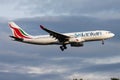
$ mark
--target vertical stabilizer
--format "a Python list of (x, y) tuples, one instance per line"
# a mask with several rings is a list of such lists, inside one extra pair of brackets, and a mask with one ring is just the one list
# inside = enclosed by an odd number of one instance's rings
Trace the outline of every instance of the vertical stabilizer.
[(32, 37), (28, 34), (21, 28), (13, 22), (9, 22), (9, 26), (12, 31), (14, 37), (22, 39), (26, 38), (29, 39)]

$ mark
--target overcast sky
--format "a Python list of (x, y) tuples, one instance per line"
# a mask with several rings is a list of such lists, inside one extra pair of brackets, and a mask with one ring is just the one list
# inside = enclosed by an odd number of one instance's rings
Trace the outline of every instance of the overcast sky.
[[(0, 42), (0, 79), (3, 80), (16, 80), (14, 79), (21, 80), (71, 80), (74, 78), (82, 78), (86, 80), (108, 80), (112, 77), (116, 77), (120, 78), (120, 22), (120, 0), (64, 0), (29, 0), (0, 0), (0, 37), (1, 35)], [(11, 31), (8, 26), (8, 21), (14, 21), (20, 26), (27, 32), (30, 34), (34, 35), (47, 34), (47, 33), (40, 29), (39, 26), (40, 24), (44, 25), (48, 28), (62, 33), (67, 32), (85, 31), (92, 30), (98, 30), (96, 29), (104, 30), (108, 30), (116, 34), (117, 35), (113, 38), (105, 41), (105, 45), (102, 45), (100, 41), (96, 42), (84, 43), (84, 47), (76, 48), (70, 47), (68, 44), (68, 49), (63, 52), (60, 50), (58, 45), (52, 45), (46, 46), (26, 44), (14, 41), (12, 41), (9, 37), (9, 35), (12, 35)]]
[(120, 17), (119, 11), (120, 13), (119, 5), (120, 1), (118, 0), (106, 0), (102, 1), (98, 0), (59, 0), (61, 1), (53, 0), (36, 0), (32, 1), (28, 0), (3, 0), (3, 1), (1, 0), (0, 6), (1, 14), (0, 16), (3, 17), (10, 18), (8, 19), (19, 18), (31, 17), (40, 16), (59, 16), (63, 15), (68, 16), (88, 16), (100, 18), (105, 19), (119, 19)]

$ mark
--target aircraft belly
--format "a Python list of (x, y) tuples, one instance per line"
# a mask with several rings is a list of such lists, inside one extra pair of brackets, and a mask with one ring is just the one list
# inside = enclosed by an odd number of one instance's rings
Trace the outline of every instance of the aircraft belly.
[(43, 45), (52, 44), (57, 44), (58, 42), (59, 41), (51, 38), (44, 39), (46, 38), (39, 38), (37, 39), (25, 39), (24, 42), (34, 44), (39, 44)]
[(108, 39), (110, 37), (106, 36), (94, 36), (92, 37), (84, 37), (83, 39), (86, 41), (97, 41), (105, 39)]

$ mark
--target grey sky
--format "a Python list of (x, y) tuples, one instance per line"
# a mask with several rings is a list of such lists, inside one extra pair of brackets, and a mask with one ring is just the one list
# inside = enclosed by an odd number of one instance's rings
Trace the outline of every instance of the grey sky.
[(120, 1), (118, 0), (106, 0), (102, 1), (98, 0), (62, 0), (58, 1), (54, 0), (36, 0), (32, 1), (26, 0), (5, 0), (0, 2), (1, 6), (0, 4), (1, 8), (0, 6), (1, 13), (1, 17), (7, 17), (11, 19), (18, 18), (30, 17), (39, 16), (59, 16), (63, 15), (68, 16), (74, 15), (72, 16), (88, 16), (97, 18), (106, 19), (118, 19), (120, 18), (119, 11), (120, 13), (119, 5)]

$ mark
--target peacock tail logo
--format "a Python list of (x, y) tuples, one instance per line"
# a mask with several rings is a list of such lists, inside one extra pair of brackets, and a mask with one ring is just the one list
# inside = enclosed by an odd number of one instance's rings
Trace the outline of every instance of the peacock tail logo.
[(13, 32), (13, 34), (16, 38), (20, 38), (24, 39), (25, 38), (30, 39), (30, 37), (26, 32), (19, 28), (12, 27), (11, 23), (9, 26), (10, 26)]

